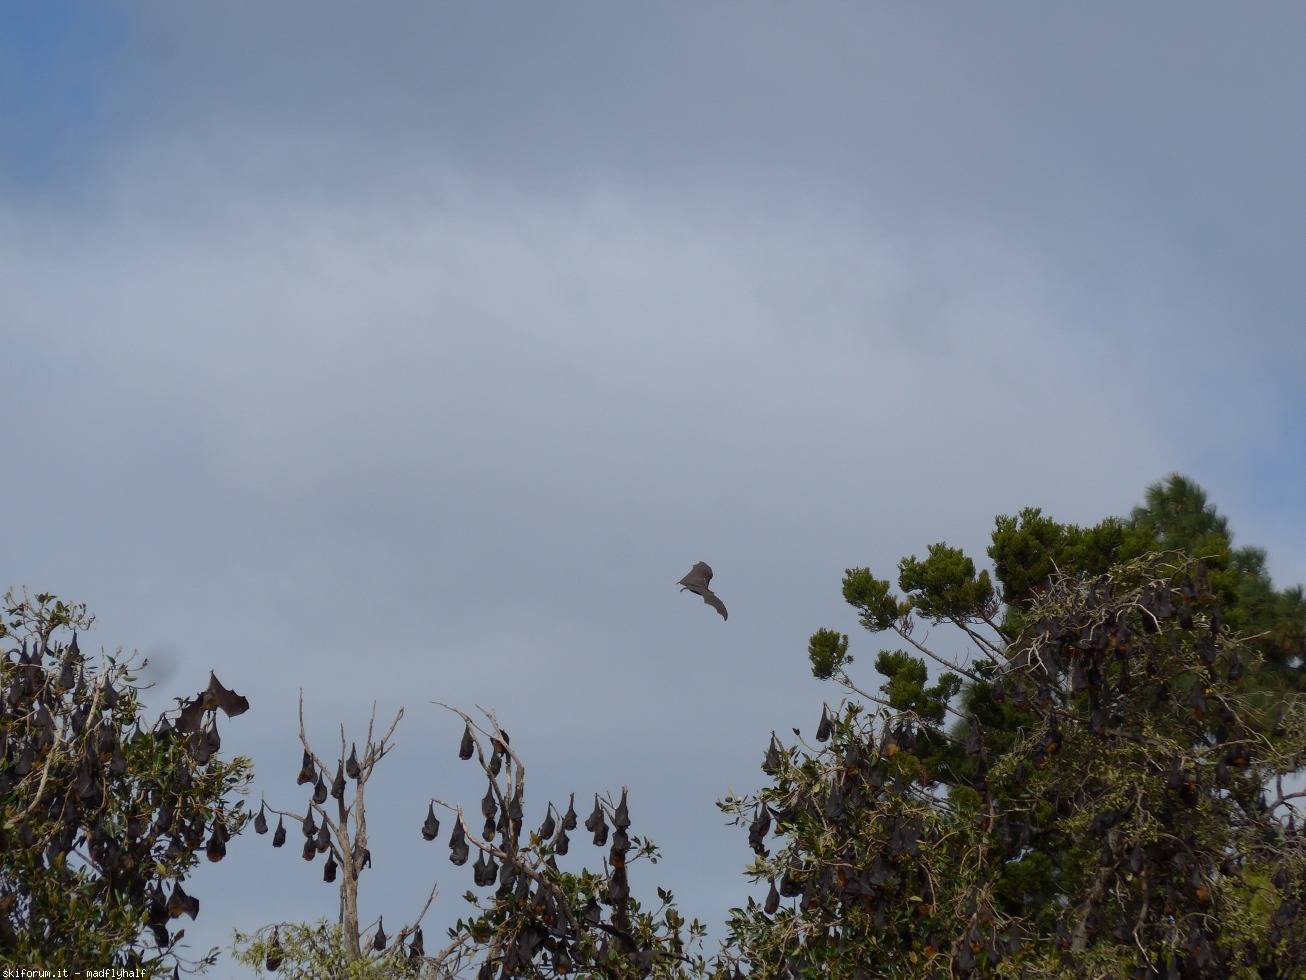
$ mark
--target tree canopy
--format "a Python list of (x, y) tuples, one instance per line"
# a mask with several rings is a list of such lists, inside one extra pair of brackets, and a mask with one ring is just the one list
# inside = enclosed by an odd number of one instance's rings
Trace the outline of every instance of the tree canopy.
[[(857, 687), (847, 635), (823, 628), (813, 635), (808, 652), (815, 675), (839, 681), (854, 697), (822, 716), (814, 745), (773, 746), (767, 757), (774, 784), (726, 807), (749, 826), (758, 859), (749, 871), (771, 883), (767, 900), (735, 910), (732, 940), (760, 977), (822, 974), (856, 976), (1299, 976), (1306, 970), (1306, 941), (1299, 921), (1304, 862), (1293, 783), (1306, 749), (1306, 709), (1294, 692), (1301, 688), (1301, 589), (1275, 591), (1259, 549), (1233, 550), (1227, 524), (1192, 481), (1173, 476), (1148, 489), (1146, 506), (1088, 528), (1058, 523), (1032, 508), (996, 521), (990, 552), (997, 585), (958, 550), (940, 543), (899, 563), (898, 590), (863, 567), (846, 571), (843, 594), (871, 633), (894, 635), (910, 649), (881, 650), (874, 665), (884, 680), (875, 694)], [(952, 624), (972, 641), (965, 662), (947, 661), (917, 639), (914, 626), (921, 621)], [(770, 828), (784, 843), (773, 856), (762, 841)]]
[(181, 884), (200, 859), (222, 860), (229, 839), (245, 821), (242, 804), (231, 799), (250, 779), (251, 763), (243, 757), (223, 761), (215, 711), (238, 714), (249, 708), (245, 699), (223, 687), (212, 674), (207, 688), (181, 707), (176, 718), (146, 722), (132, 661), (111, 654), (99, 668), (80, 651), (77, 634), (92, 625), (84, 607), (43, 595), (18, 597), (11, 590), (5, 597), (0, 636), (8, 647), (0, 658), (0, 960), (8, 966), (75, 969), (134, 968), (151, 977), (179, 966), (176, 942), (184, 933), (171, 924), (181, 916), (198, 916), (199, 902)]
[[(1012, 976), (1296, 976), (1306, 964), (1306, 943), (1297, 924), (1304, 850), (1291, 818), (1297, 796), (1282, 779), (1298, 771), (1306, 742), (1302, 706), (1294, 700), (1274, 710), (1245, 682), (1260, 654), (1230, 630), (1200, 562), (1178, 554), (1150, 554), (1116, 564), (1102, 575), (1055, 571), (1021, 611), (1019, 632), (1004, 645), (984, 603), (947, 603), (967, 580), (983, 593), (977, 576), (957, 564), (955, 555), (936, 548), (928, 587), (898, 600), (897, 617), (886, 616), (887, 591), (863, 570), (849, 570), (845, 591), (867, 622), (914, 644), (912, 619), (940, 614), (980, 640), (975, 658), (929, 687), (924, 656), (888, 650), (877, 657), (880, 691), (823, 714), (814, 745), (774, 747), (768, 762), (772, 785), (727, 807), (754, 830), (754, 874), (770, 882), (768, 898), (735, 911), (732, 938), (757, 976)], [(813, 662), (852, 689), (844, 638), (825, 630), (812, 639)], [(783, 844), (771, 855), (758, 828), (772, 826)], [(899, 585), (923, 581), (911, 560)]]

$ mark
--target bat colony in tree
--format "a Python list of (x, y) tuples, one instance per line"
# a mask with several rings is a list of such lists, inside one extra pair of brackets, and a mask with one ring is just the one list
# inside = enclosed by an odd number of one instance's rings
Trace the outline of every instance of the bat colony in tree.
[(723, 619), (728, 619), (728, 614), (724, 603), (710, 590), (709, 585), (713, 575), (711, 567), (706, 563), (700, 561), (694, 565), (689, 573), (677, 583), (682, 586), (681, 591), (688, 590), (702, 597), (705, 603), (711, 605), (722, 615)]

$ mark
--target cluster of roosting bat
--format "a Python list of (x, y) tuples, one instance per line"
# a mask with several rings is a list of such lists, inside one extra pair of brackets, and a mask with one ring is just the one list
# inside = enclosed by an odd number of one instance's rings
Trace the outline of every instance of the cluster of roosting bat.
[[(1271, 717), (1241, 690), (1246, 670), (1239, 643), (1230, 636), (1199, 561), (1170, 580), (1152, 580), (1113, 596), (1113, 582), (1106, 578), (1065, 596), (1071, 615), (1033, 623), (1024, 669), (1012, 671), (1007, 691), (997, 680), (993, 694), (1023, 711), (1031, 701), (1047, 726), (1032, 749), (1029, 765), (1016, 765), (1013, 797), (1032, 786), (1051, 807), (1053, 821), (1091, 812), (1093, 837), (1100, 841), (1100, 889), (1058, 922), (1057, 941), (1067, 949), (1109, 940), (1144, 949), (1161, 949), (1149, 967), (1164, 976), (1226, 976), (1237, 967), (1266, 963), (1265, 944), (1241, 946), (1224, 934), (1218, 899), (1224, 887), (1254, 887), (1244, 876), (1246, 866), (1277, 866), (1278, 922), (1293, 921), (1298, 941), (1289, 943), (1287, 927), (1265, 938), (1278, 949), (1267, 959), (1292, 972), (1306, 964), (1306, 939), (1297, 915), (1301, 899), (1303, 842), (1291, 813), (1283, 824), (1275, 812), (1296, 794), (1284, 794), (1280, 777), (1296, 750), (1281, 744), (1283, 701)], [(1079, 740), (1084, 751), (1134, 766), (1139, 775), (1134, 799), (1107, 806), (1094, 782), (1073, 774), (1036, 779), (1030, 774), (1063, 745), (1057, 716), (1089, 737)], [(1003, 844), (1022, 846), (1043, 827), (1027, 816), (1017, 831), (1008, 819), (999, 823)], [(1165, 814), (1169, 833), (1146, 833), (1137, 818), (1144, 812)], [(1140, 734), (1149, 729), (1169, 737), (1167, 746), (1140, 745)], [(1265, 787), (1274, 778), (1278, 797), (1267, 803)], [(1181, 918), (1173, 913), (1182, 907), (1206, 912)]]
[[(221, 741), (216, 722), (216, 712), (221, 709), (230, 719), (250, 710), (247, 698), (223, 686), (211, 670), (209, 685), (195, 697), (183, 704), (174, 723), (161, 718), (154, 732), (182, 740), (188, 755), (196, 766), (204, 766), (220, 751)], [(164, 861), (177, 857), (183, 844), (193, 851), (204, 845), (206, 859), (214, 863), (225, 857), (230, 831), (224, 819), (216, 817), (205, 841), (203, 823), (182, 824), (175, 816), (175, 811), (160, 800), (161, 805), (154, 826), (157, 833), (173, 832), (163, 852)], [(165, 948), (175, 938), (168, 935), (167, 922), (186, 913), (194, 920), (199, 910), (199, 900), (185, 893), (179, 881), (174, 882), (171, 892), (166, 896), (157, 880), (152, 888), (148, 927), (160, 948)], [(190, 775), (187, 768), (174, 769), (171, 788), (173, 793), (183, 793), (189, 787)], [(206, 725), (205, 714), (212, 716)]]
[[(426, 963), (451, 974), (472, 955), (483, 953), (478, 980), (519, 975), (532, 963), (545, 963), (559, 974), (620, 959), (647, 975), (658, 952), (632, 935), (630, 890), (627, 868), (633, 846), (626, 790), (615, 804), (597, 797), (589, 815), (581, 825), (572, 798), (564, 811), (550, 804), (539, 827), (524, 833), (524, 766), (509, 745), (509, 736), (492, 719), (488, 730), (458, 711), (466, 722), (457, 757), (478, 760), (489, 783), (478, 808), (482, 822), (477, 835), (462, 808), (433, 799), (420, 827), (423, 840), (435, 841), (442, 831), (436, 804), (453, 813), (447, 841), (450, 862), (459, 868), (470, 863), (474, 887), (493, 890), (490, 906), (462, 939), (428, 957), (419, 922), (388, 938), (379, 922), (369, 944), (377, 954), (409, 938), (402, 958), (414, 972)], [(569, 853), (571, 836), (582, 825), (595, 846), (607, 848), (604, 876), (587, 879), (589, 892), (578, 901), (561, 887), (556, 857)], [(307, 748), (297, 782), (314, 785), (310, 802), (320, 806), (330, 795), (342, 804), (347, 780), (363, 778), (376, 757), (369, 738), (365, 761), (358, 763), (356, 746), (341, 763), (329, 787)], [(319, 853), (328, 854), (324, 880), (334, 882), (337, 871), (336, 841), (326, 818), (315, 824), (311, 805), (302, 821), (304, 859), (311, 860)], [(275, 929), (267, 946), (265, 967), (277, 970), (285, 956)], [(372, 860), (365, 847), (343, 864), (354, 876)], [(282, 847), (287, 835), (283, 816), (274, 829), (272, 846)], [(255, 830), (263, 835), (269, 828), (264, 805), (254, 820)]]
[[(15, 828), (6, 831), (0, 821), (0, 847), (20, 847), (45, 869), (61, 868), (71, 858), (85, 859), (113, 892), (149, 903), (148, 928), (160, 949), (170, 947), (169, 921), (185, 914), (195, 919), (200, 903), (182, 889), (179, 873), (166, 893), (156, 869), (176, 866), (179, 859), (203, 848), (210, 862), (223, 858), (230, 832), (223, 814), (214, 815), (211, 828), (201, 806), (189, 812), (178, 806), (221, 745), (215, 718), (205, 719), (220, 709), (231, 718), (249, 710), (248, 700), (223, 686), (211, 672), (208, 687), (184, 704), (174, 721), (163, 715), (152, 729), (143, 729), (107, 673), (89, 686), (76, 633), (66, 646), (46, 641), (9, 651), (3, 660), (5, 682), (0, 689), (0, 715), (5, 719), (0, 741), (0, 799), (13, 795), (33, 801)], [(175, 760), (166, 773), (134, 774), (129, 782), (124, 748), (132, 749), (143, 739), (172, 752)], [(0, 950), (11, 944), (24, 924), (18, 903), (7, 899), (0, 917)], [(121, 799), (123, 793), (132, 801), (126, 820), (119, 819)], [(124, 717), (133, 721), (124, 731)]]
[[(373, 739), (370, 725), (361, 759), (356, 742), (351, 744), (348, 756), (344, 755), (343, 729), (340, 755), (329, 785), (325, 779), (329, 770), (313, 755), (303, 729), (303, 705), (300, 701), (301, 742), (305, 745), (296, 784), (313, 786), (303, 816), (273, 809), (279, 817), (272, 838), (272, 847), (281, 848), (287, 840), (286, 817), (299, 823), (303, 839), (302, 858), (311, 863), (319, 854), (326, 854), (322, 880), (335, 884), (340, 873), (344, 873), (343, 887), (347, 895), (356, 896), (356, 883), (362, 871), (372, 867), (372, 853), (367, 845), (361, 802), (362, 788), (376, 764), (390, 751), (390, 737), (403, 714), (402, 709), (378, 744)], [(415, 969), (427, 958), (421, 924), (405, 927), (392, 937), (386, 934), (383, 921), (379, 918), (370, 945), (375, 952), (402, 950), (403, 958)], [(279, 927), (274, 927), (266, 946), (265, 963), (267, 970), (276, 972), (284, 960)], [(359, 941), (354, 903), (342, 903), (342, 908), (352, 909), (343, 925), (347, 944)], [(265, 801), (252, 821), (257, 834), (265, 835), (270, 831)], [(346, 803), (347, 779), (355, 784), (354, 801)], [(336, 816), (331, 818), (324, 806), (329, 798), (336, 801)]]
[[(572, 796), (564, 813), (549, 803), (543, 823), (529, 836), (530, 848), (523, 849), (523, 769), (520, 761), (510, 748), (507, 734), (496, 727), (490, 736), (491, 754), (487, 761), (468, 717), (458, 755), (465, 761), (477, 755), (488, 777), (488, 788), (479, 808), (484, 821), (473, 866), (473, 883), (480, 888), (495, 888), (494, 901), (501, 914), (517, 916), (517, 926), (490, 946), (478, 974), (479, 980), (517, 975), (539, 958), (550, 964), (556, 973), (567, 973), (591, 959), (598, 964), (621, 954), (650, 969), (655, 952), (641, 948), (630, 933), (629, 910), (630, 892), (627, 865), (632, 846), (626, 789), (614, 807), (597, 798), (583, 826), (596, 847), (608, 846), (606, 880), (578, 911), (558, 884), (555, 856), (569, 853), (571, 833), (579, 826)], [(449, 841), (451, 863), (461, 866), (469, 859), (468, 831), (461, 811), (457, 811)], [(422, 835), (430, 841), (439, 832), (433, 810), (429, 808)], [(611, 908), (610, 919), (605, 921), (601, 902)], [(612, 950), (610, 943), (621, 944), (621, 951)]]
[[(855, 951), (866, 938), (884, 936), (900, 926), (895, 914), (906, 909), (911, 921), (928, 925), (935, 911), (937, 868), (931, 861), (955, 846), (915, 769), (898, 763), (937, 735), (902, 716), (885, 722), (878, 738), (866, 727), (859, 738), (842, 740), (834, 751), (829, 777), (809, 786), (787, 771), (786, 752), (774, 735), (763, 765), (764, 772), (779, 777), (781, 795), (758, 802), (748, 826), (749, 844), (759, 857), (769, 857), (765, 841), (769, 834), (791, 838), (778, 858), (778, 874), (772, 877), (761, 910), (768, 918), (780, 912), (782, 899), (796, 899), (795, 908), (802, 915), (825, 922), (819, 931), (838, 930), (842, 947)], [(954, 945), (953, 967), (962, 975), (975, 970), (981, 952), (994, 964), (1021, 949), (1023, 936), (1013, 923), (1001, 924), (987, 900), (970, 895), (963, 935), (954, 943), (946, 927), (918, 929), (902, 945), (924, 954), (925, 962)], [(822, 969), (798, 947), (769, 958), (752, 951), (754, 973), (769, 977), (799, 977)], [(825, 841), (833, 841), (834, 851), (818, 857), (802, 844), (802, 828), (835, 828), (835, 834), (820, 833)], [(836, 726), (826, 707), (816, 730), (816, 740), (828, 743)], [(869, 818), (874, 822), (871, 846), (853, 827)], [(862, 969), (867, 978), (877, 974)]]

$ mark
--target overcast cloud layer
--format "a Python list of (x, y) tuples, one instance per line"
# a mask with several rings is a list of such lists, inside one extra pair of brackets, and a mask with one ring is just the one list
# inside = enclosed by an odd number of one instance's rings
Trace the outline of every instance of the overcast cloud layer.
[[(0, 138), (0, 392), (9, 444), (0, 580), (87, 602), (99, 618), (89, 648), (136, 648), (153, 659), (154, 710), (202, 686), (211, 667), (254, 706), (223, 729), (224, 748), (256, 760), (256, 798), (299, 810), (296, 696), (303, 689), (310, 735), (329, 756), (342, 724), (359, 739), (373, 701), (385, 722), (403, 705), (397, 752), (379, 768), (369, 798), (375, 868), (362, 878), (364, 919), (408, 922), (435, 878), (443, 896), (425, 931), (436, 936), (458, 911), (467, 878), (416, 833), (431, 795), (472, 805), (484, 790), (455, 757), (461, 723), (429, 702), (492, 706), (528, 764), (528, 819), (543, 818), (545, 799), (630, 789), (634, 832), (657, 840), (666, 859), (636, 882), (673, 888), (685, 912), (716, 926), (742, 897), (747, 835), (724, 827), (713, 800), (756, 787), (770, 730), (811, 729), (835, 690), (810, 678), (805, 641), (820, 625), (850, 632), (866, 686), (875, 647), (838, 594), (843, 569), (856, 563), (889, 575), (898, 559), (943, 539), (981, 558), (993, 516), (1035, 504), (1059, 519), (1091, 523), (1140, 503), (1145, 485), (1178, 470), (1206, 486), (1244, 544), (1265, 545), (1280, 585), (1306, 580), (1302, 377), (1306, 368), (1302, 258), (1306, 17), (1298, 7), (1137, 6), (869, 9), (864, 5), (629, 5), (47, 4), (0, 13), (0, 100), (15, 108)], [(312, 867), (249, 832), (194, 880), (204, 910), (187, 934), (201, 950), (268, 922), (336, 916), (335, 893)], [(729, 622), (672, 584), (697, 560), (712, 563)]]

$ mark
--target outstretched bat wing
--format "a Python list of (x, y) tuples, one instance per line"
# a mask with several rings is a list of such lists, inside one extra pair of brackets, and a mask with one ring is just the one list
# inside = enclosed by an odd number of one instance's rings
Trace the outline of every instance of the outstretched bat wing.
[(206, 708), (216, 707), (222, 709), (230, 718), (245, 713), (249, 708), (249, 703), (246, 698), (223, 686), (211, 670), (209, 687), (202, 694)]
[(724, 603), (710, 590), (704, 589), (701, 594), (705, 602), (713, 607), (722, 615), (723, 619), (728, 619), (728, 614)]

